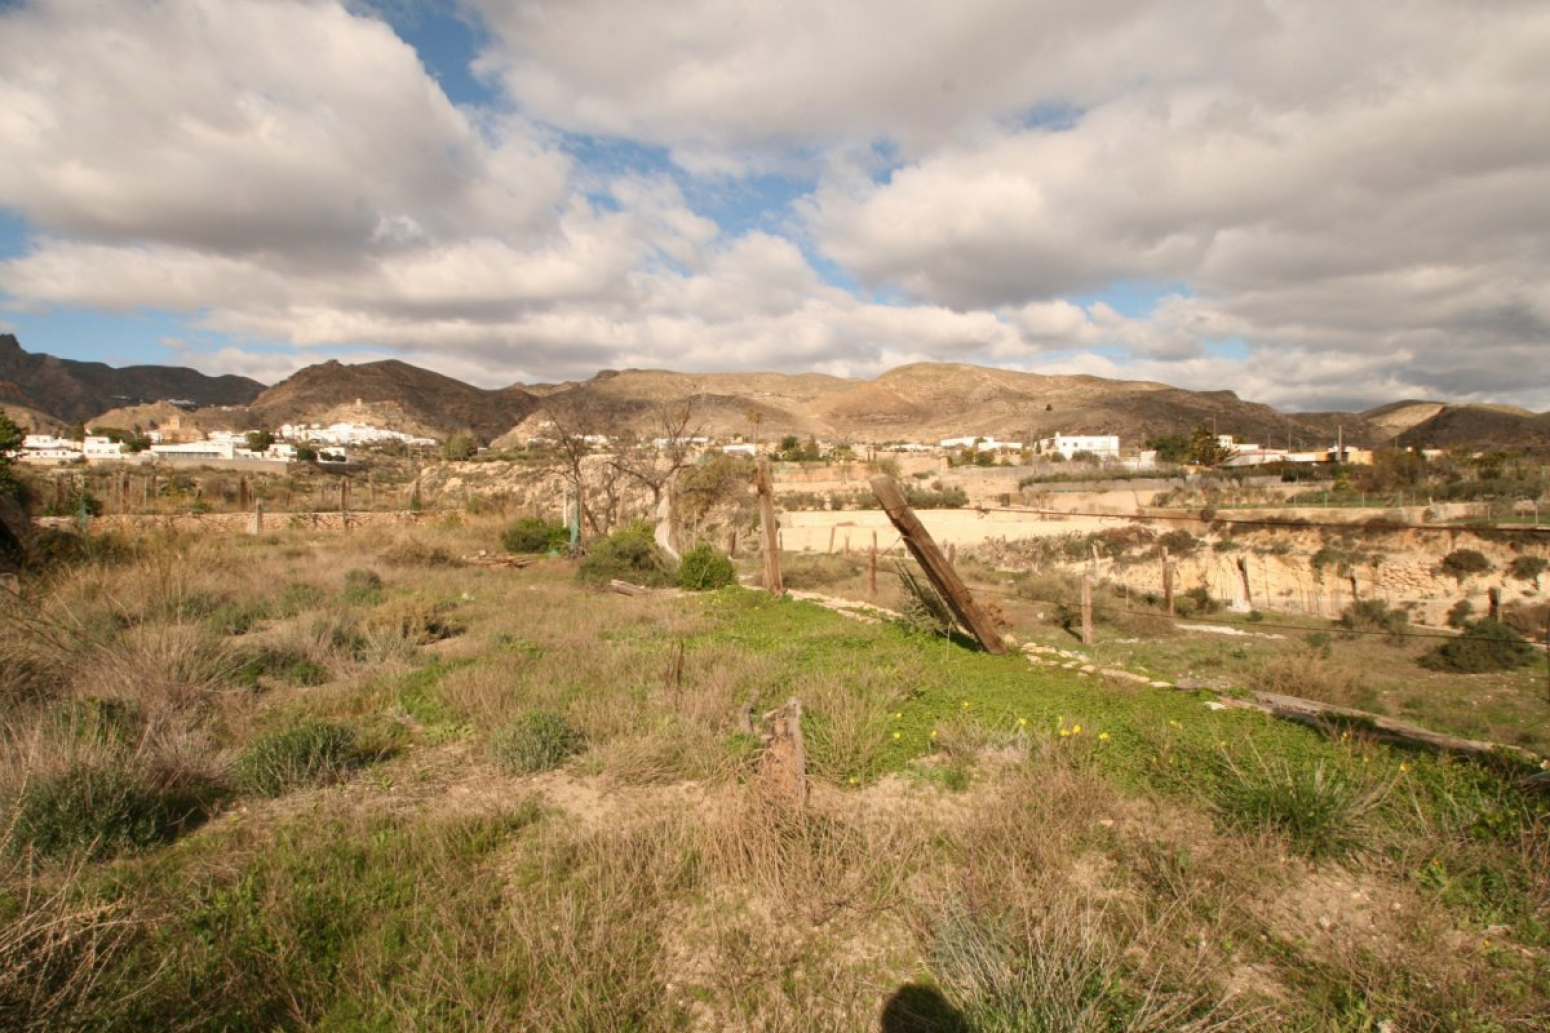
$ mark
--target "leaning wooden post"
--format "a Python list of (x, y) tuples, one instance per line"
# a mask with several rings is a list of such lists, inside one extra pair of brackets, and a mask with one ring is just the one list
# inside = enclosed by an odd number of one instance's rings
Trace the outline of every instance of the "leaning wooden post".
[(1084, 645), (1091, 645), (1093, 640), (1092, 580), (1089, 576), (1083, 575), (1081, 583), (1081, 640)]
[(761, 455), (759, 459), (756, 481), (759, 498), (761, 521), (765, 589), (775, 596), (783, 595), (779, 554), (780, 545), (773, 501), (773, 487), (768, 458)]
[(1501, 589), (1497, 587), (1490, 587), (1487, 592), (1488, 602), (1488, 619), (1495, 621), (1500, 620)]
[(877, 475), (871, 479), (870, 484), (882, 507), (898, 530), (907, 548), (919, 563), (961, 624), (968, 629), (989, 653), (1003, 654), (1006, 648), (994, 623), (977, 605), (968, 589), (909, 506), (893, 480), (885, 475)]
[(1161, 551), (1163, 567), (1162, 574), (1164, 595), (1167, 612), (1169, 616), (1175, 616), (1173, 576), (1173, 565), (1170, 560), (1168, 548), (1164, 546)]

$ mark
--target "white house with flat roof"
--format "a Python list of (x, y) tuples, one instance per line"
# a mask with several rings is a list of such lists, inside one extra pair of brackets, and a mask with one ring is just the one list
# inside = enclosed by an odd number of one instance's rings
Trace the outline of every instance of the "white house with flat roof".
[(1120, 441), (1117, 435), (1065, 435), (1057, 433), (1054, 437), (1043, 439), (1039, 442), (1040, 450), (1045, 454), (1059, 453), (1068, 460), (1080, 452), (1086, 452), (1100, 458), (1118, 458), (1120, 453)]

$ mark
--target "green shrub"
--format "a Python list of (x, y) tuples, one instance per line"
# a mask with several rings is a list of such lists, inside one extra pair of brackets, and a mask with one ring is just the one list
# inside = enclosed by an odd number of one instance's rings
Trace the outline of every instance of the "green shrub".
[(1527, 582), (1537, 582), (1540, 575), (1550, 568), (1550, 561), (1541, 556), (1520, 556), (1513, 559), (1508, 567), (1508, 573), (1512, 578)]
[(964, 488), (957, 486), (944, 487), (938, 482), (929, 490), (906, 484), (902, 488), (907, 502), (913, 509), (936, 509), (961, 508), (969, 506), (969, 500)]
[(1439, 563), (1439, 571), (1461, 582), (1471, 575), (1488, 573), (1492, 568), (1490, 561), (1479, 551), (1471, 549), (1462, 549), (1449, 552)]
[(233, 600), (218, 604), (205, 620), (207, 627), (219, 634), (237, 636), (247, 634), (261, 621), (270, 617), (270, 608), (264, 600), (253, 600), (239, 601)]
[(354, 568), (346, 572), (341, 598), (345, 603), (353, 605), (373, 606), (379, 604), (382, 600), (383, 581), (379, 574), (373, 570), (366, 568)]
[(30, 849), (49, 857), (78, 852), (94, 858), (139, 850), (173, 839), (183, 828), (201, 819), (207, 811), (206, 801), (190, 788), (161, 782), (131, 764), (79, 760), (63, 770), (30, 778), (13, 804), (11, 849)]
[(782, 580), (785, 587), (800, 590), (814, 590), (848, 580), (860, 574), (863, 568), (860, 564), (841, 554), (814, 553), (810, 554), (796, 554), (782, 558)]
[(520, 554), (539, 554), (563, 550), (569, 539), (569, 531), (563, 524), (551, 523), (537, 517), (527, 517), (519, 520), (502, 533), (502, 545), (509, 552)]
[(559, 766), (570, 756), (585, 747), (584, 737), (571, 727), (563, 715), (552, 711), (537, 710), (528, 712), (495, 731), (490, 740), (490, 750), (498, 764), (511, 772), (525, 774), (550, 770)]
[(707, 543), (701, 543), (689, 551), (682, 559), (678, 574), (679, 587), (692, 591), (712, 590), (734, 584), (736, 580), (736, 573), (731, 560)]
[(590, 545), (588, 553), (579, 565), (577, 576), (582, 582), (599, 585), (617, 579), (648, 586), (664, 586), (673, 583), (667, 558), (655, 544), (651, 525), (642, 521), (637, 521)]
[(1468, 599), (1459, 599), (1449, 610), (1445, 619), (1446, 624), (1450, 627), (1461, 630), (1466, 629), (1475, 612), (1473, 604)]
[(1204, 585), (1193, 587), (1175, 597), (1175, 610), (1178, 615), (1187, 618), (1215, 613), (1221, 609), (1221, 603), (1213, 598)]
[(1391, 609), (1385, 601), (1374, 599), (1356, 600), (1345, 609), (1336, 622), (1340, 627), (1351, 633), (1382, 633), (1392, 641), (1401, 641), (1408, 627), (1409, 615), (1404, 610)]
[(1432, 670), (1456, 673), (1484, 673), (1510, 670), (1533, 663), (1537, 652), (1509, 625), (1485, 617), (1467, 625), (1459, 638), (1440, 644), (1421, 658), (1420, 665)]
[(328, 668), (296, 650), (272, 646), (266, 646), (246, 656), (237, 671), (235, 681), (239, 684), (256, 688), (262, 679), (268, 679), (295, 686), (315, 686), (327, 682), (331, 676)]
[(275, 604), (276, 616), (292, 617), (302, 612), (319, 607), (325, 602), (325, 593), (315, 585), (303, 582), (291, 582), (281, 591)]
[(1171, 556), (1189, 556), (1199, 549), (1202, 543), (1200, 539), (1185, 529), (1176, 529), (1157, 536), (1156, 545), (1160, 548), (1167, 548)]
[(266, 796), (278, 796), (293, 788), (321, 784), (338, 779), (360, 765), (362, 759), (355, 749), (355, 733), (350, 727), (309, 718), (285, 728), (262, 734), (251, 743), (238, 760), (234, 773), (238, 786), (247, 791)]

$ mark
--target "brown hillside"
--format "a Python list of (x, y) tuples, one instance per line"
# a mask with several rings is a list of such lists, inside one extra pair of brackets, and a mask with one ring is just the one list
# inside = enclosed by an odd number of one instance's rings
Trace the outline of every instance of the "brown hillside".
[(303, 369), (262, 394), (248, 407), (252, 423), (272, 428), (295, 422), (330, 422), (341, 419), (368, 420), (408, 432), (440, 438), (461, 430), (470, 430), (484, 442), (506, 431), (532, 407), (532, 395), (518, 387), (489, 391), (395, 360), (347, 365), (332, 360)]
[[(756, 435), (765, 441), (789, 434), (862, 442), (925, 441), (968, 435), (1024, 440), (1061, 433), (1115, 433), (1129, 446), (1158, 434), (1186, 432), (1201, 424), (1216, 426), (1220, 432), (1272, 444), (1290, 436), (1307, 445), (1334, 439), (1336, 421), (1287, 416), (1267, 406), (1245, 402), (1231, 392), (1190, 392), (1156, 383), (1115, 381), (1083, 376), (1051, 376), (961, 364), (918, 363), (892, 370), (869, 382), (812, 374), (680, 374), (661, 371), (606, 371), (588, 382), (543, 387), (530, 417), (511, 440), (541, 433), (546, 412), (559, 411), (567, 424), (590, 432), (651, 431), (654, 411), (664, 404), (693, 399), (697, 424), (706, 433), (727, 437)], [(1344, 415), (1347, 440), (1360, 443), (1370, 432), (1358, 417)]]
[(1550, 421), (1543, 416), (1504, 407), (1481, 405), (1445, 406), (1434, 416), (1399, 435), (1398, 443), (1403, 446), (1438, 448), (1462, 447), (1550, 452)]
[(147, 365), (116, 368), (100, 363), (78, 361), (25, 352), (14, 335), (0, 333), (0, 382), (5, 382), (11, 390), (0, 389), (0, 399), (38, 410), (66, 422), (89, 420), (106, 411), (125, 405), (169, 399), (186, 399), (198, 405), (239, 405), (249, 402), (263, 390), (263, 385), (246, 377), (228, 375), (211, 377), (189, 368)]

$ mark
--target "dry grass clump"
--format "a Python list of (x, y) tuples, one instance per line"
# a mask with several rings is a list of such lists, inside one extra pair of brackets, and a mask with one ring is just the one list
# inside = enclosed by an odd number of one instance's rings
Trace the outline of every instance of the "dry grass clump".
[(1381, 704), (1376, 690), (1367, 683), (1360, 671), (1343, 662), (1326, 657), (1312, 650), (1283, 653), (1260, 660), (1248, 669), (1245, 676), (1245, 686), (1254, 691), (1301, 697), (1379, 713)]
[(24, 1033), (62, 1028), (72, 1019), (75, 1008), (98, 993), (105, 972), (125, 948), (138, 924), (123, 903), (85, 900), (79, 890), (84, 864), (78, 857), (47, 875), (40, 874), (30, 860), (11, 849), (12, 829), (0, 833), (0, 942), (0, 1027)]

